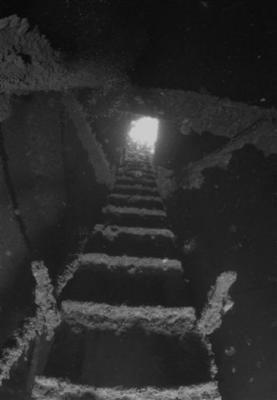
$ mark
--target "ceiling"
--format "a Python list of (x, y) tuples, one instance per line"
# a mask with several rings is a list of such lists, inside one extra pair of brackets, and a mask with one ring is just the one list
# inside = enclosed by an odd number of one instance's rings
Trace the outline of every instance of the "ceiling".
[(146, 87), (158, 87), (200, 91), (264, 106), (276, 105), (277, 97), (276, 83), (277, 57), (276, 48), (277, 30), (276, 23), (277, 7), (245, 0), (98, 0), (48, 0), (43, 2), (35, 0), (21, 1), (10, 0), (1, 2), (0, 9), (2, 17), (14, 13), (29, 18), (31, 24), (39, 26), (40, 31), (46, 35), (54, 47), (61, 50), (70, 60), (85, 57), (103, 58), (119, 65), (126, 71), (135, 84)]

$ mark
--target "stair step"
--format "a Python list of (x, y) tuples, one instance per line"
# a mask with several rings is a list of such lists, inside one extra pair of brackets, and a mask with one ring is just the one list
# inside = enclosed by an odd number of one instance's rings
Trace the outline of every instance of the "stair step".
[(145, 196), (137, 195), (117, 194), (113, 194), (108, 197), (108, 201), (112, 204), (121, 206), (123, 205), (128, 206), (132, 206), (152, 208), (163, 209), (163, 204), (161, 198), (157, 196)]
[(130, 167), (141, 168), (152, 169), (153, 167), (153, 165), (151, 161), (149, 160), (141, 160), (129, 159), (131, 160), (126, 160), (122, 165), (122, 167)]
[(190, 304), (190, 295), (180, 261), (172, 259), (147, 258), (143, 258), (123, 256), (112, 256), (100, 253), (90, 253), (88, 254), (82, 254), (71, 264), (72, 268), (67, 275), (74, 278), (67, 282), (62, 294), (62, 299), (67, 299), (83, 301), (106, 302), (110, 304), (147, 305), (155, 305), (182, 306)]
[(166, 214), (163, 210), (153, 209), (142, 208), (132, 207), (119, 207), (111, 205), (107, 206), (103, 208), (103, 213), (105, 214), (109, 214), (130, 215), (135, 215), (143, 217), (153, 217), (166, 218)]
[(140, 329), (148, 333), (153, 333), (166, 336), (182, 336), (190, 332), (195, 328), (196, 320), (195, 310), (191, 307), (170, 307), (152, 306), (130, 307), (125, 305), (115, 306), (103, 303), (79, 302), (67, 300), (62, 302), (62, 319), (69, 325), (76, 327), (99, 331), (113, 331), (121, 333), (125, 332), (133, 328)]
[(175, 239), (175, 235), (171, 230), (167, 229), (144, 228), (134, 227), (128, 227), (116, 225), (110, 225), (106, 226), (101, 224), (96, 224), (93, 231), (103, 233), (103, 235), (108, 237), (110, 240), (114, 240), (118, 236), (121, 234), (125, 234), (132, 235), (136, 237), (140, 237), (150, 239), (159, 239), (159, 238), (173, 241)]
[(125, 157), (125, 162), (131, 161), (140, 162), (152, 162), (152, 157), (150, 157), (147, 155), (144, 156), (140, 155), (136, 152), (128, 152)]
[(49, 377), (60, 377), (68, 379), (74, 382), (100, 387), (113, 387), (117, 386), (132, 387), (158, 386), (162, 388), (196, 384), (210, 381), (211, 377), (208, 348), (195, 328), (196, 322), (194, 308), (131, 307), (122, 306), (116, 307), (105, 304), (95, 304), (67, 301), (62, 303), (62, 314), (63, 322), (56, 332), (55, 340), (51, 349), (47, 365), (43, 374)]
[(136, 160), (132, 159), (134, 160), (128, 160), (124, 162), (123, 166), (141, 168), (152, 168), (152, 163), (149, 161), (142, 161)]
[(154, 179), (154, 181), (156, 177), (155, 174), (153, 170), (149, 171), (144, 171), (134, 168), (126, 168), (120, 167), (118, 171), (117, 177), (119, 178), (124, 176), (133, 177), (138, 177), (150, 179)]
[(86, 252), (95, 252), (108, 253), (112, 255), (124, 255), (143, 257), (175, 258), (175, 254), (176, 250), (175, 245), (175, 236), (170, 229), (138, 227), (134, 227), (115, 225), (108, 225), (96, 224), (91, 238), (88, 242)]
[(145, 167), (152, 167), (152, 162), (148, 159), (147, 159), (129, 158), (125, 159), (123, 166), (124, 165), (133, 165)]
[(107, 205), (102, 211), (106, 218), (109, 223), (114, 224), (121, 224), (127, 226), (138, 226), (159, 227), (163, 227), (166, 223), (166, 214), (163, 210), (155, 209), (151, 209), (131, 207), (120, 207), (111, 205)]
[(98, 271), (103, 271), (103, 269), (110, 271), (118, 270), (126, 272), (130, 274), (141, 274), (146, 275), (150, 274), (159, 275), (163, 273), (167, 275), (177, 273), (178, 275), (183, 273), (181, 261), (175, 259), (159, 258), (148, 258), (121, 256), (113, 256), (103, 253), (90, 253), (88, 254), (82, 254), (78, 256), (78, 263), (80, 268), (92, 268)]
[(117, 178), (117, 184), (136, 184), (149, 185), (156, 186), (156, 181), (154, 178), (135, 176), (131, 177), (127, 175), (119, 175)]
[(113, 191), (113, 193), (120, 193), (125, 194), (123, 193), (133, 194), (133, 193), (137, 194), (141, 194), (158, 195), (158, 191), (156, 187), (144, 185), (135, 184), (131, 185), (115, 184)]
[(146, 387), (141, 389), (135, 388), (126, 389), (116, 388), (98, 388), (82, 385), (77, 385), (64, 380), (53, 378), (49, 378), (42, 376), (36, 377), (36, 379), (32, 397), (35, 400), (68, 400), (70, 395), (70, 400), (157, 400), (221, 400), (221, 397), (218, 391), (217, 383), (213, 381), (207, 383), (191, 386), (183, 386), (171, 389), (159, 389), (155, 387)]
[(122, 166), (120, 168), (121, 171), (131, 171), (129, 170), (135, 171), (133, 170), (138, 171), (145, 174), (153, 174), (154, 172), (154, 170), (152, 166), (148, 166), (135, 164), (132, 164), (128, 163), (130, 164), (125, 164)]

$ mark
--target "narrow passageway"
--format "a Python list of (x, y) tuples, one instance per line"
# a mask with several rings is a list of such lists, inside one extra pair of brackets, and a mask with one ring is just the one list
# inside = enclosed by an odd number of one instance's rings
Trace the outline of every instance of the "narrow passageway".
[(196, 1), (172, 0), (83, 0), (11, 1), (0, 2), (0, 387), (0, 400), (115, 400), (165, 399), (170, 400), (277, 400), (277, 322), (277, 257), (276, 234), (277, 128), (275, 55), (277, 6), (248, 0)]
[(167, 217), (156, 183), (151, 152), (144, 147), (138, 147), (130, 143), (127, 149), (124, 160), (118, 170), (115, 184), (102, 211), (103, 222), (95, 226), (83, 254), (79, 256), (78, 267), (61, 294), (62, 323), (56, 333), (46, 366), (41, 376), (37, 376), (33, 394), (34, 399), (67, 399), (69, 394), (74, 399), (112, 398), (117, 399), (219, 399), (216, 382), (212, 379), (210, 354), (206, 345), (196, 327), (196, 315), (190, 299), (188, 284), (185, 278), (185, 268), (176, 256), (175, 234), (168, 228)]

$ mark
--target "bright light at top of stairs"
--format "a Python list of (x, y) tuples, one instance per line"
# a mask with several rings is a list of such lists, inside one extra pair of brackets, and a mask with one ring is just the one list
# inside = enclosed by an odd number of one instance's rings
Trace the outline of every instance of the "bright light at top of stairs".
[(136, 120), (132, 121), (130, 130), (128, 134), (132, 142), (136, 145), (146, 147), (152, 152), (154, 151), (154, 146), (156, 142), (158, 133), (159, 121), (158, 119), (150, 117), (143, 117)]

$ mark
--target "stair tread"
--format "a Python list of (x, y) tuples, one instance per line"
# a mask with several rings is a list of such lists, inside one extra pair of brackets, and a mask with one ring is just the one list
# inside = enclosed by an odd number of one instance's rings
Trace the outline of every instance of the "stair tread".
[(137, 173), (150, 174), (154, 175), (154, 171), (152, 167), (148, 166), (142, 166), (131, 164), (133, 165), (127, 164), (129, 165), (126, 165), (119, 170), (119, 172), (124, 172), (132, 170), (132, 171), (136, 171)]
[(142, 224), (130, 225), (121, 221), (118, 221), (107, 224), (96, 224), (86, 247), (86, 252), (108, 253), (112, 255), (116, 255), (120, 256), (125, 254), (129, 256), (141, 257), (176, 258), (175, 236), (171, 230), (161, 227), (157, 227), (142, 226)]
[(137, 227), (133, 227), (117, 225), (110, 225), (96, 224), (93, 233), (100, 232), (106, 237), (110, 240), (114, 240), (116, 237), (122, 233), (130, 235), (139, 236), (141, 237), (146, 236), (150, 236), (154, 238), (159, 236), (173, 240), (175, 239), (175, 236), (171, 230), (164, 228), (157, 228)]
[(122, 332), (134, 328), (140, 328), (147, 332), (169, 336), (175, 335), (181, 336), (188, 332), (192, 332), (195, 327), (196, 321), (195, 311), (193, 307), (173, 307), (151, 306), (139, 306), (135, 307), (123, 305), (115, 306), (103, 303), (83, 302), (67, 300), (62, 302), (62, 318), (67, 324), (75, 326), (82, 326), (91, 330), (101, 330), (105, 331), (109, 330)]
[(149, 209), (155, 209), (164, 210), (164, 206), (162, 201), (160, 197), (158, 196), (153, 196), (145, 194), (138, 195), (133, 193), (132, 194), (122, 193), (123, 194), (117, 193), (119, 194), (114, 194), (109, 196), (108, 199), (109, 204), (118, 206), (123, 207), (123, 206), (140, 208), (141, 207)]
[(37, 376), (33, 392), (33, 400), (39, 400), (43, 399), (48, 400), (67, 400), (69, 395), (72, 400), (93, 400), (97, 399), (102, 400), (209, 400), (220, 400), (221, 397), (218, 391), (217, 382), (213, 381), (201, 384), (189, 386), (180, 386), (176, 388), (168, 389), (161, 389), (149, 386), (144, 388), (109, 388), (101, 387), (97, 388), (90, 386), (78, 384), (74, 384), (66, 380), (55, 378), (50, 378), (42, 376)]
[(102, 303), (117, 304), (127, 304), (132, 306), (149, 305), (179, 306), (190, 305), (189, 292), (181, 262), (175, 259), (161, 258), (132, 257), (124, 255), (122, 256), (112, 256), (104, 252), (102, 253), (87, 253), (81, 254), (72, 262), (68, 266), (63, 276), (61, 283), (59, 293), (63, 289), (62, 299), (67, 299), (79, 301), (90, 301)]
[(67, 267), (58, 284), (58, 293), (61, 293), (66, 284), (71, 280), (76, 272), (81, 269), (88, 268), (94, 270), (105, 271), (123, 271), (131, 275), (138, 274), (147, 275), (145, 274), (158, 275), (172, 273), (177, 274), (175, 273), (183, 274), (182, 264), (179, 260), (167, 258), (143, 257), (134, 257), (125, 255), (119, 256), (114, 256), (104, 253), (87, 253), (79, 254)]
[(61, 308), (62, 323), (57, 332), (46, 367), (43, 373), (49, 377), (67, 378), (74, 382), (99, 387), (141, 387), (152, 386), (168, 388), (207, 382), (211, 380), (210, 360), (207, 348), (197, 330), (195, 313), (193, 308), (181, 307), (183, 308), (143, 307), (111, 306), (107, 304), (64, 301)]
[(125, 160), (124, 165), (134, 165), (132, 164), (138, 165), (143, 167), (144, 166), (148, 166), (152, 167), (152, 162), (149, 160), (144, 160), (132, 158)]
[(158, 272), (158, 273), (171, 271), (183, 273), (181, 261), (174, 259), (163, 258), (147, 257), (133, 257), (124, 255), (122, 256), (113, 256), (103, 253), (87, 253), (85, 254), (80, 254), (75, 261), (71, 264), (75, 270), (79, 268), (87, 267), (92, 268), (105, 268), (109, 270), (113, 270), (122, 269), (132, 274), (137, 273)]
[(142, 200), (147, 201), (153, 201), (162, 202), (161, 198), (158, 196), (137, 195), (130, 194), (112, 194), (108, 197), (110, 198), (121, 199), (125, 199), (131, 201), (138, 201)]
[(155, 188), (157, 187), (153, 188), (153, 185), (140, 184), (133, 183), (135, 184), (117, 184), (116, 182), (115, 187), (119, 188), (123, 187), (126, 188), (130, 188), (147, 189), (152, 189), (153, 191), (157, 189)]
[(139, 207), (118, 206), (110, 205), (110, 204), (106, 206), (102, 210), (104, 214), (112, 214), (131, 215), (129, 214), (145, 217), (149, 216), (153, 217), (157, 217), (166, 218), (166, 214), (163, 210), (157, 209), (137, 208)]
[(150, 178), (151, 177), (135, 176), (131, 177), (127, 175), (121, 175), (117, 177), (117, 182), (120, 182), (124, 184), (125, 182), (128, 183), (139, 182), (143, 184), (156, 184), (156, 181), (154, 177)]
[(141, 193), (139, 192), (153, 194), (158, 194), (158, 190), (157, 187), (150, 186), (138, 184), (128, 184), (130, 185), (124, 184), (115, 184), (113, 191), (113, 193), (123, 192), (126, 193), (126, 192), (131, 194), (135, 192), (136, 194), (136, 192)]
[(119, 168), (117, 177), (126, 176), (131, 177), (129, 176), (139, 177), (143, 177), (155, 179), (155, 173), (153, 169), (151, 170), (146, 170), (144, 169), (142, 170), (138, 168), (132, 167), (133, 168), (127, 167), (122, 167), (120, 168)]

